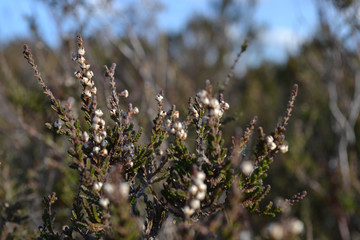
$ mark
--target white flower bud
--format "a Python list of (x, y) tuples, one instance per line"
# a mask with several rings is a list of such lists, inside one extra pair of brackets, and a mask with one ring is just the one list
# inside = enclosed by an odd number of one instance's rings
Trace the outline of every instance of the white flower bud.
[(100, 148), (101, 147), (96, 146), (94, 147), (93, 148), (93, 153), (97, 154), (98, 152), (99, 154)]
[(196, 199), (192, 199), (190, 202), (190, 207), (195, 210), (198, 209), (200, 209), (201, 205), (201, 204), (200, 200)]
[(161, 110), (159, 114), (161, 117), (165, 117), (166, 115), (166, 111), (162, 110)]
[(109, 199), (107, 198), (100, 198), (99, 203), (103, 208), (108, 208), (108, 207), (110, 203)]
[(85, 53), (85, 49), (83, 48), (79, 48), (78, 50), (78, 54), (81, 56), (83, 56)]
[(119, 184), (119, 191), (122, 197), (128, 197), (130, 189), (130, 187), (128, 183), (127, 182), (123, 182)]
[(178, 131), (182, 130), (182, 124), (180, 122), (176, 122), (173, 124), (173, 128)]
[(179, 117), (179, 111), (175, 111), (173, 115), (177, 120)]
[(104, 138), (106, 138), (107, 134), (108, 133), (104, 130), (98, 133)]
[(198, 191), (198, 187), (196, 185), (193, 185), (189, 188), (188, 192), (189, 190), (190, 194), (195, 195)]
[(157, 96), (156, 94), (155, 100), (159, 102), (162, 102), (163, 98), (163, 96), (159, 94)]
[(175, 134), (176, 132), (177, 131), (173, 128), (171, 128), (170, 131), (171, 134)]
[(90, 88), (90, 92), (93, 94), (96, 94), (96, 87), (92, 87), (94, 86), (94, 81), (90, 80), (87, 78), (85, 79), (87, 79), (85, 83), (85, 81), (82, 81), (82, 84)]
[(101, 182), (96, 182), (93, 186), (93, 190), (98, 191), (100, 191), (103, 185), (103, 183)]
[(111, 109), (110, 112), (111, 115), (114, 116), (116, 115), (116, 109)]
[(183, 132), (181, 136), (180, 137), (184, 142), (187, 138), (187, 133), (186, 132), (182, 130)]
[(206, 192), (204, 191), (200, 191), (202, 192), (198, 192), (196, 196), (197, 199), (201, 201), (202, 200), (204, 200), (206, 196)]
[(128, 89), (127, 91), (126, 89), (124, 90), (119, 94), (125, 98), (127, 98), (129, 95)]
[(103, 115), (103, 113), (101, 109), (97, 109), (96, 111), (95, 109), (95, 115), (99, 117), (102, 117)]
[(91, 97), (92, 94), (91, 94), (90, 90), (87, 89), (83, 92), (86, 97)]
[(135, 164), (131, 161), (128, 163), (130, 167), (133, 167), (134, 165)]
[(207, 94), (206, 90), (201, 90), (201, 91), (197, 93), (197, 96), (200, 98), (205, 98)]
[(81, 80), (81, 84), (86, 85), (88, 86), (89, 84), (89, 79), (87, 77), (83, 77)]
[(104, 191), (108, 194), (110, 195), (114, 193), (115, 189), (113, 185), (109, 183), (105, 183), (104, 186)]
[(228, 110), (230, 106), (229, 105), (228, 103), (224, 102), (223, 107), (224, 110)]
[(81, 56), (82, 57), (78, 57), (76, 61), (80, 64), (82, 64), (80, 65), (84, 64), (85, 60), (85, 58)]
[(199, 100), (206, 106), (207, 105), (209, 105), (210, 101), (208, 98), (204, 98), (202, 99)]
[(283, 239), (284, 234), (284, 230), (282, 226), (278, 223), (271, 223), (266, 227), (265, 231), (265, 235), (266, 233), (267, 237), (269, 237), (273, 239), (278, 240)]
[(108, 155), (108, 150), (105, 148), (100, 151), (100, 155), (104, 157)]
[(282, 153), (286, 153), (288, 150), (288, 145), (287, 144), (283, 144), (279, 146), (279, 148)]
[(102, 148), (103, 147), (106, 147), (108, 143), (108, 141), (107, 140), (103, 140), (101, 143)]
[(277, 146), (276, 145), (274, 142), (270, 142), (267, 144), (270, 150), (275, 150)]
[(189, 217), (196, 211), (188, 206), (185, 206), (183, 209), (183, 211), (186, 217)]
[(94, 87), (90, 89), (90, 91), (92, 94), (96, 94), (97, 90), (97, 89), (98, 88)]
[(97, 144), (100, 144), (102, 142), (103, 138), (102, 136), (98, 134), (99, 135), (96, 135), (94, 139)]
[(90, 79), (92, 79), (92, 78), (94, 75), (93, 71), (87, 71), (86, 73), (86, 77)]
[(172, 123), (171, 120), (167, 119), (165, 125), (166, 127), (170, 127), (171, 123)]
[(220, 109), (216, 108), (214, 109), (213, 109), (210, 111), (210, 115), (216, 118), (218, 118), (222, 117), (223, 113)]
[(191, 111), (195, 118), (196, 116), (196, 118), (199, 117), (199, 115), (197, 111), (193, 106), (191, 109)]
[(204, 181), (206, 177), (205, 173), (203, 172), (198, 172), (196, 176), (196, 178), (202, 181)]
[(199, 184), (198, 185), (199, 189), (203, 192), (205, 192), (207, 188), (207, 185), (202, 182)]
[(99, 117), (95, 115), (93, 118), (92, 122), (96, 124), (97, 124), (101, 121), (101, 117), (100, 119)]
[(98, 124), (94, 123), (92, 124), (92, 128), (94, 131), (98, 131), (98, 130), (100, 126)]
[(266, 142), (268, 143), (272, 143), (274, 140), (272, 136), (270, 135), (266, 137)]
[(254, 168), (253, 163), (250, 161), (244, 161), (242, 162), (240, 167), (243, 174), (247, 176), (248, 176), (253, 172)]
[(105, 125), (105, 120), (103, 119), (101, 119), (99, 123), (99, 125), (104, 127)]
[(292, 233), (296, 235), (297, 235), (301, 234), (304, 230), (304, 224), (303, 222), (299, 220), (294, 218), (295, 219), (290, 219), (287, 224), (288, 230)]
[(138, 114), (139, 112), (139, 110), (136, 106), (133, 110), (133, 114)]
[(85, 143), (88, 142), (89, 138), (89, 134), (85, 131), (84, 131), (82, 136), (83, 140)]
[(211, 107), (215, 109), (219, 109), (220, 105), (219, 106), (219, 101), (217, 99), (213, 98), (212, 100), (211, 98), (210, 105), (209, 103), (210, 107)]
[(81, 77), (81, 72), (80, 71), (76, 71), (75, 70), (74, 75), (77, 79), (80, 79)]

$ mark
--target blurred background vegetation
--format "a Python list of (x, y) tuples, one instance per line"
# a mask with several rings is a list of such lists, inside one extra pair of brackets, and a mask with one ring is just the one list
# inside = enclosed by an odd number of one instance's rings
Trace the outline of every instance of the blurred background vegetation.
[[(317, 25), (313, 35), (302, 44), (297, 54), (289, 55), (285, 62), (279, 63), (267, 60), (251, 67), (246, 64), (247, 58), (255, 57), (261, 44), (259, 39), (264, 27), (257, 24), (252, 19), (258, 1), (243, 1), (227, 0), (209, 1), (212, 13), (208, 15), (197, 14), (188, 19), (186, 26), (177, 32), (168, 33), (159, 31), (155, 18), (161, 9), (161, 4), (154, 1), (129, 1), (127, 7), (120, 10), (116, 8), (116, 0), (99, 1), (99, 6), (89, 4), (87, 0), (68, 0), (64, 1), (40, 0), (48, 8), (57, 27), (57, 38), (59, 43), (56, 48), (48, 45), (39, 31), (39, 23), (36, 14), (27, 16), (31, 38), (14, 40), (2, 45), (0, 51), (0, 147), (0, 223), (1, 237), (6, 236), (5, 230), (16, 229), (19, 236), (31, 236), (41, 223), (42, 198), (55, 190), (59, 199), (56, 205), (58, 223), (66, 224), (69, 215), (76, 182), (76, 174), (68, 169), (67, 139), (53, 135), (45, 128), (44, 123), (57, 121), (56, 115), (49, 106), (47, 98), (43, 95), (22, 55), (23, 44), (28, 43), (45, 80), (57, 98), (72, 104), (74, 111), (80, 107), (80, 87), (73, 75), (76, 66), (70, 61), (71, 52), (76, 50), (75, 36), (78, 31), (84, 36), (89, 61), (95, 73), (99, 104), (105, 109), (109, 88), (103, 73), (103, 66), (115, 62), (118, 66), (116, 74), (118, 90), (127, 89), (131, 92), (129, 101), (139, 106), (142, 117), (137, 118), (138, 124), (144, 127), (143, 140), (149, 135), (156, 108), (154, 98), (160, 89), (164, 90), (167, 106), (175, 103), (180, 110), (187, 111), (188, 98), (204, 87), (205, 80), (209, 79), (220, 88), (224, 87), (224, 99), (231, 104), (230, 111), (235, 120), (225, 126), (229, 144), (234, 133), (241, 134), (254, 115), (258, 115), (260, 123), (268, 133), (272, 130), (283, 113), (293, 84), (299, 84), (299, 94), (287, 133), (289, 152), (275, 160), (267, 180), (272, 186), (271, 197), (288, 196), (307, 189), (308, 197), (299, 204), (293, 207), (290, 214), (302, 220), (306, 226), (302, 239), (360, 239), (360, 158), (360, 127), (359, 122), (360, 100), (360, 35), (359, 0), (332, 0), (316, 1), (317, 11)], [(245, 38), (249, 38), (249, 48), (242, 58), (232, 80), (226, 86), (222, 84)], [(276, 218), (250, 218), (248, 224), (254, 235), (259, 235), (264, 226), (273, 221), (281, 221), (281, 215)], [(97, 10), (106, 13), (106, 21), (98, 20), (96, 29), (91, 22)], [(228, 38), (228, 30), (235, 25), (239, 38)], [(73, 22), (73, 28), (67, 28), (69, 22)]]

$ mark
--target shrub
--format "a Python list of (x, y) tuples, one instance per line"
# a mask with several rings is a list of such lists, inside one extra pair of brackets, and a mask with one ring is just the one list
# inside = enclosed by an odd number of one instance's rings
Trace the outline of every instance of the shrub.
[[(246, 213), (251, 212), (258, 215), (268, 215), (272, 216), (305, 197), (305, 191), (276, 204), (271, 201), (263, 204), (263, 200), (270, 190), (270, 186), (264, 183), (270, 166), (277, 154), (288, 152), (288, 146), (285, 140), (285, 133), (297, 93), (298, 88), (295, 84), (284, 116), (272, 133), (266, 134), (258, 126), (258, 134), (254, 134), (257, 118), (253, 118), (241, 137), (233, 137), (231, 144), (226, 145), (221, 130), (231, 118), (224, 113), (229, 107), (222, 90), (215, 91), (208, 80), (206, 87), (188, 101), (188, 113), (182, 118), (174, 104), (169, 110), (164, 107), (164, 96), (162, 90), (155, 97), (158, 107), (157, 114), (154, 120), (150, 139), (146, 142), (140, 141), (142, 129), (136, 127), (133, 121), (134, 115), (141, 113), (138, 108), (129, 103), (127, 109), (121, 108), (121, 102), (125, 101), (129, 94), (126, 89), (118, 93), (115, 84), (115, 63), (109, 68), (105, 65), (105, 75), (109, 80), (111, 95), (108, 100), (108, 111), (113, 124), (106, 122), (104, 113), (98, 106), (96, 98), (97, 91), (90, 65), (86, 60), (82, 37), (78, 35), (77, 39), (78, 51), (71, 56), (80, 68), (74, 74), (83, 88), (81, 95), (83, 119), (75, 118), (70, 104), (63, 105), (53, 94), (42, 78), (29, 48), (25, 45), (23, 54), (34, 71), (37, 80), (58, 116), (60, 120), (46, 126), (54, 133), (67, 136), (72, 147), (67, 151), (72, 158), (70, 167), (76, 170), (79, 175), (78, 188), (74, 198), (71, 210), (71, 223), (60, 230), (54, 230), (55, 213), (52, 206), (57, 199), (56, 192), (44, 198), (43, 224), (39, 228), (39, 239), (135, 239), (139, 238), (152, 239), (164, 238), (181, 239), (221, 238), (226, 239), (238, 238), (247, 228), (245, 223)], [(264, 230), (266, 236), (275, 238), (300, 234), (289, 227), (280, 231), (274, 225), (270, 225)], [(246, 50), (246, 43), (242, 47), (242, 52)]]

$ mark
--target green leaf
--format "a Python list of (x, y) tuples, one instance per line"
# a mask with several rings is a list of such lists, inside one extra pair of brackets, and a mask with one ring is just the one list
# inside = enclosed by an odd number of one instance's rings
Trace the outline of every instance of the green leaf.
[(99, 223), (101, 223), (101, 220), (99, 216), (100, 214), (97, 212), (102, 210), (98, 210), (95, 205), (92, 205), (92, 215), (95, 221)]

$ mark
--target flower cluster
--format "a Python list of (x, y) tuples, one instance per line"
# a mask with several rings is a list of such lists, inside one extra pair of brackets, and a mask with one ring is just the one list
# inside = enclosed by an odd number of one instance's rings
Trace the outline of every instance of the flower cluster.
[(72, 54), (72, 60), (78, 63), (80, 67), (81, 70), (75, 71), (74, 74), (75, 77), (80, 80), (81, 85), (83, 86), (82, 97), (86, 99), (91, 99), (92, 95), (96, 95), (97, 89), (95, 86), (94, 82), (92, 79), (94, 75), (93, 71), (89, 70), (90, 69), (90, 65), (86, 60), (84, 56), (85, 52), (84, 48), (80, 45), (79, 44), (78, 52)]
[(178, 139), (180, 139), (184, 141), (187, 139), (187, 133), (186, 124), (179, 121), (179, 115), (180, 117), (179, 111), (175, 110), (175, 106), (171, 109), (167, 111), (167, 112), (162, 109), (162, 102), (163, 96), (160, 94), (158, 94), (155, 99), (158, 103), (160, 107), (159, 112), (159, 117), (163, 118), (167, 116), (170, 117), (163, 123), (168, 133), (172, 134), (173, 135)]
[(92, 128), (94, 135), (94, 144), (93, 151), (92, 149), (93, 154), (99, 154), (105, 157), (108, 153), (106, 147), (108, 143), (106, 139), (107, 134), (105, 128), (105, 122), (103, 118), (102, 120), (103, 113), (100, 109), (96, 109), (98, 110), (95, 110), (94, 116), (92, 119)]
[[(200, 102), (203, 106), (208, 107), (209, 111), (209, 116), (211, 117), (220, 118), (222, 117), (225, 110), (229, 109), (229, 107), (230, 107), (228, 103), (222, 100), (219, 101), (218, 99), (214, 98), (212, 98), (208, 91), (204, 90), (201, 90), (201, 91), (197, 93), (197, 98), (198, 96)], [(193, 112), (196, 117), (196, 110), (194, 109), (195, 111), (193, 111)]]
[(183, 211), (186, 217), (190, 217), (196, 210), (200, 209), (201, 205), (201, 201), (205, 199), (207, 186), (204, 182), (206, 176), (204, 172), (197, 172), (193, 178), (192, 177), (193, 183), (194, 184), (189, 187), (188, 192), (190, 195), (190, 200), (189, 205), (186, 205), (183, 209)]
[(274, 141), (274, 138), (270, 135), (268, 136), (267, 136), (265, 140), (266, 140), (266, 143), (269, 149), (271, 150), (275, 150), (277, 146)]
[(124, 158), (126, 163), (129, 167), (133, 167), (134, 163), (133, 160), (135, 157), (134, 153), (135, 149), (135, 147), (133, 143), (131, 143), (124, 145), (122, 148), (122, 150), (124, 154)]
[[(265, 138), (265, 139), (267, 146), (271, 151), (275, 150), (277, 147), (276, 143), (274, 142), (274, 138), (270, 135)], [(279, 148), (280, 152), (285, 153), (288, 151), (288, 145), (287, 143), (283, 143), (279, 145)]]
[(177, 121), (173, 123), (169, 129), (169, 133), (173, 134), (177, 138), (181, 139), (182, 140), (186, 140), (187, 136), (187, 131), (186, 133), (185, 125), (182, 123), (178, 121)]

